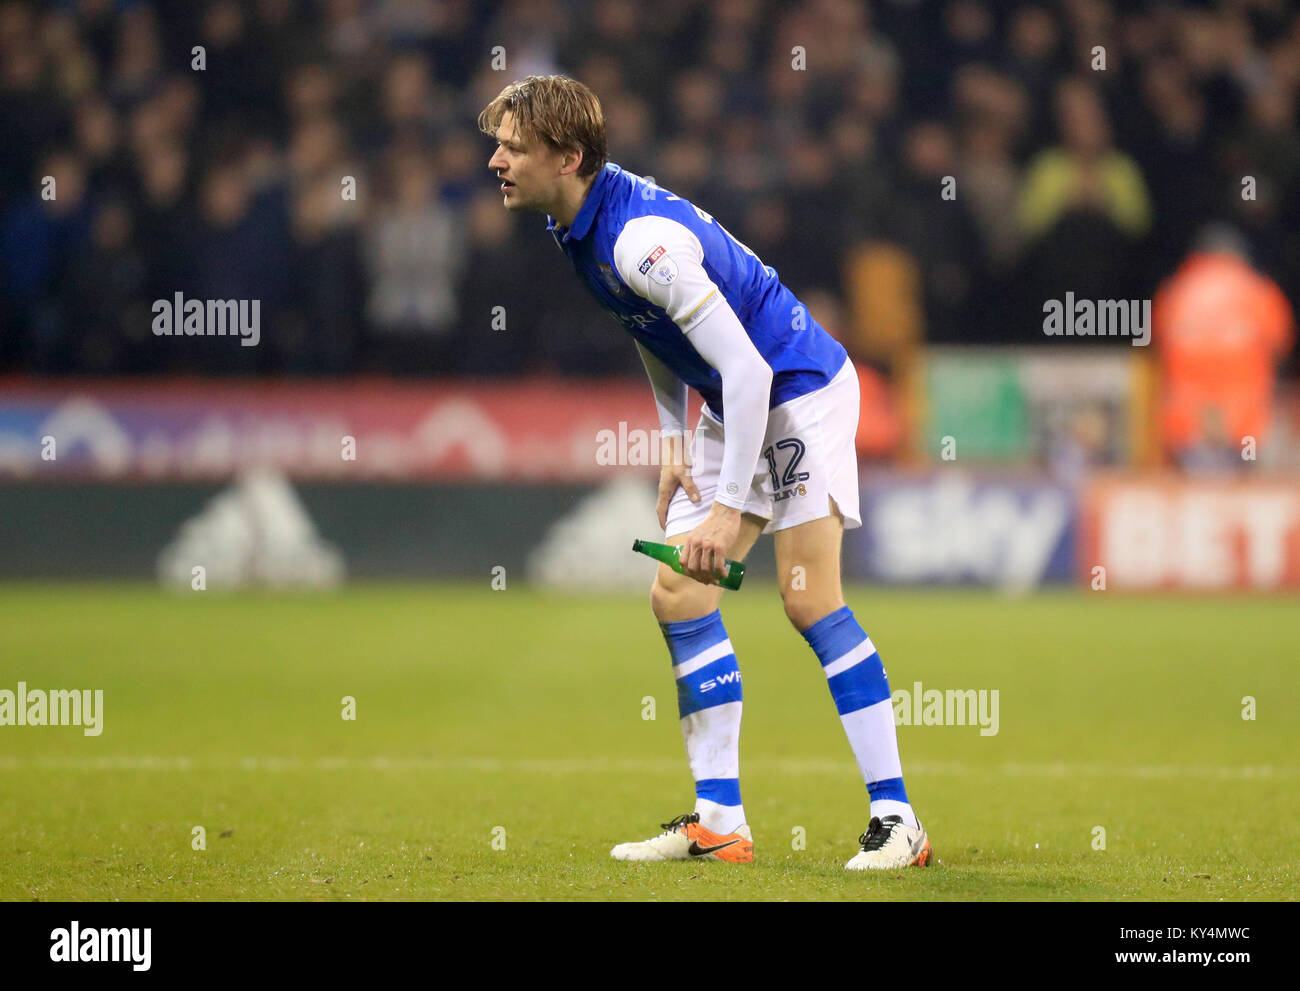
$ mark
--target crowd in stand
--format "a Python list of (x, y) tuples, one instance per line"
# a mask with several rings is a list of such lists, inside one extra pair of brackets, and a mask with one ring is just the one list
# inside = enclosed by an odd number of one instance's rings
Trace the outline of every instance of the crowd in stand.
[[(699, 204), (754, 250), (861, 359), (887, 354), (868, 339), (882, 317), (862, 313), (873, 269), (854, 260), (892, 258), (891, 292), (912, 300), (920, 339), (935, 343), (1053, 343), (1042, 335), (1042, 300), (1065, 295), (1150, 300), (1209, 224), (1230, 225), (1246, 245), (1253, 267), (1300, 300), (1300, 14), (1287, 0), (992, 2), (988, 0), (655, 0), (514, 0), (507, 2), (368, 0), (0, 0), (0, 371), (46, 374), (641, 374), (627, 336), (582, 293), (538, 215), (508, 215), (486, 164), (494, 145), (474, 127), (477, 113), (508, 81), (531, 74), (568, 73), (593, 87), (605, 107), (611, 160)], [(179, 292), (188, 298), (261, 300), (261, 346), (154, 335), (151, 303)]]

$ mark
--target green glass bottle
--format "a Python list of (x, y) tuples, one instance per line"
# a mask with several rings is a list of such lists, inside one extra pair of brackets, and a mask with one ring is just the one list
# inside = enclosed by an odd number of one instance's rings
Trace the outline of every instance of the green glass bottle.
[[(646, 555), (666, 565), (679, 574), (683, 571), (679, 558), (681, 545), (670, 545), (635, 539), (632, 549), (636, 552)], [(725, 575), (719, 576), (718, 583), (721, 587), (732, 590), (739, 589), (744, 576), (745, 567), (742, 562), (726, 559), (727, 571)]]

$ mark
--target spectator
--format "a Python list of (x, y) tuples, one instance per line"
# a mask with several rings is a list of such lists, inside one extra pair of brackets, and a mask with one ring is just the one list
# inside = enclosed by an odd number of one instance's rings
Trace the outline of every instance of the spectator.
[(338, 182), (326, 175), (309, 180), (297, 188), (293, 204), (292, 317), (279, 346), (286, 371), (343, 374), (353, 369), (360, 342), (365, 290), (356, 200), (344, 200)]
[[(209, 371), (193, 350), (113, 346), (100, 327), (133, 328), (131, 293), (107, 292), (99, 302), (70, 298), (92, 285), (120, 285), (139, 260), (148, 297), (228, 282), (265, 295), (269, 337), (253, 356), (213, 355), (264, 371), (443, 370), (463, 355), (439, 350), (460, 337), (466, 301), (500, 297), (521, 336), (496, 364), (514, 374), (552, 365), (589, 374), (640, 373), (633, 354), (594, 310), (487, 262), (503, 230), (486, 221), (487, 149), (473, 118), (508, 80), (532, 72), (570, 72), (592, 85), (605, 103), (612, 159), (703, 205), (794, 285), (847, 300), (854, 335), (868, 334), (888, 356), (900, 341), (1043, 342), (1041, 303), (1069, 290), (1096, 298), (1146, 298), (1189, 252), (1195, 232), (1213, 218), (1229, 218), (1246, 236), (1255, 264), (1292, 299), (1300, 298), (1300, 17), (1290, 4), (1149, 3), (854, 0), (681, 0), (644, 12), (633, 0), (446, 0), (430, 5), (390, 0), (0, 1), (0, 371), (173, 370)], [(560, 262), (547, 238), (520, 231), (505, 251), (530, 273)], [(40, 183), (56, 157), (76, 196), (57, 204), (38, 199)], [(889, 292), (901, 293), (863, 317), (863, 290)], [(215, 200), (242, 204), (230, 224), (216, 224)], [(343, 176), (357, 179), (355, 201), (338, 196)], [(956, 178), (956, 200), (939, 198), (943, 177)], [(204, 45), (205, 69), (191, 69), (193, 45)], [(459, 234), (465, 214), (475, 214), (471, 244)], [(1105, 46), (1106, 70), (1093, 70), (1094, 46)]]
[(1190, 470), (1250, 464), (1242, 455), (1251, 446), (1257, 453), (1266, 448), (1278, 362), (1294, 344), (1294, 311), (1273, 281), (1255, 271), (1246, 259), (1244, 241), (1233, 229), (1216, 224), (1202, 234), (1193, 253), (1159, 292), (1153, 304), (1153, 340), (1158, 352), (1161, 372), (1160, 429), (1164, 450), (1171, 460)]
[(0, 220), (0, 292), (6, 300), (6, 322), (20, 330), (11, 345), (35, 372), (67, 372), (76, 367), (70, 343), (74, 333), (70, 310), (70, 292), (78, 266), (83, 262), (89, 244), (90, 218), (84, 166), (77, 156), (62, 150), (47, 157), (32, 185), (33, 191), (16, 203)]
[(892, 196), (884, 228), (889, 238), (912, 254), (919, 261), (924, 281), (924, 305), (927, 339), (939, 342), (957, 342), (969, 339), (969, 301), (985, 266), (980, 255), (979, 237), (968, 209), (968, 199), (943, 197), (944, 180), (957, 172), (953, 138), (947, 126), (932, 121), (916, 124), (907, 134), (904, 147), (904, 171)]
[(150, 334), (152, 297), (148, 294), (146, 261), (138, 246), (128, 204), (115, 198), (106, 202), (96, 211), (93, 221), (89, 255), (72, 271), (69, 283), (69, 301), (72, 325), (81, 329), (76, 337), (74, 359), (81, 370), (101, 374), (138, 370), (149, 365), (141, 353), (152, 344)]
[(261, 325), (259, 347), (232, 346), (230, 341), (212, 336), (164, 340), (162, 346), (170, 346), (185, 369), (210, 373), (258, 371), (266, 367), (277, 348), (280, 310), (287, 298), (289, 245), (288, 222), (283, 201), (273, 196), (256, 197), (243, 160), (228, 160), (209, 167), (200, 186), (198, 216), (190, 234), (192, 263), (181, 279), (184, 297), (203, 300), (258, 300)]
[[(501, 208), (500, 197), (495, 191), (483, 191), (472, 200), (467, 217), (467, 249), (466, 272), (475, 275), (463, 282), (455, 364), (445, 370), (486, 377), (523, 373), (532, 365), (534, 341), (538, 326), (547, 322), (557, 294), (548, 287), (559, 284), (561, 255), (545, 238), (536, 237), (537, 231), (522, 230), (518, 218)], [(555, 279), (538, 278), (550, 265), (557, 271)], [(516, 305), (516, 300), (529, 300), (526, 306)]]
[(456, 295), (456, 281), (462, 260), (459, 218), (440, 208), (437, 199), (437, 179), (425, 155), (406, 150), (390, 158), (387, 170), (387, 190), (378, 208), (374, 210), (365, 238), (365, 253), (370, 289), (366, 307), (375, 352), (405, 359), (389, 366), (427, 373), (451, 368), (454, 357), (454, 325), (459, 316)]
[(1030, 293), (1020, 319), (1028, 334), (1041, 322), (1041, 301), (1060, 297), (1068, 290), (1087, 298), (1134, 298), (1140, 295), (1138, 252), (1151, 224), (1151, 210), (1145, 184), (1134, 160), (1113, 146), (1109, 122), (1098, 91), (1086, 81), (1071, 78), (1057, 87), (1056, 104), (1060, 144), (1037, 155), (1028, 166), (1019, 201), (1018, 214), (1022, 233), (1033, 253), (1025, 284)]

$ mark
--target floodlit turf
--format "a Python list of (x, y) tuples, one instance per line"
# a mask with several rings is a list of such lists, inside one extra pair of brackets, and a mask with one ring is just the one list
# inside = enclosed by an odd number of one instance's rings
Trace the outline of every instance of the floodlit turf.
[[(785, 621), (774, 589), (757, 582), (725, 598), (724, 616), (746, 680), (741, 780), (757, 852), (752, 866), (715, 863), (619, 864), (607, 856), (615, 842), (644, 838), (692, 805), (667, 654), (645, 598), (568, 598), (517, 589), (496, 592), (451, 585), (358, 587), (325, 596), (174, 595), (143, 586), (0, 586), (0, 687), (104, 689), (104, 734), (92, 739), (73, 727), (0, 727), (0, 898), (7, 900), (754, 899), (1295, 899), (1300, 829), (1295, 813), (1300, 773), (1300, 605), (1293, 599), (1132, 597), (1072, 591), (1013, 599), (983, 593), (852, 590), (848, 600), (883, 655), (893, 688), (998, 690), (998, 733), (982, 737), (977, 726), (902, 726), (900, 736), (908, 793), (931, 834), (939, 866), (877, 875), (842, 871), (868, 821), (865, 794), (816, 659)], [(341, 719), (343, 696), (356, 698), (356, 721)], [(192, 827), (206, 828), (206, 850), (192, 850)], [(1242, 720), (1243, 696), (1256, 699), (1257, 719)]]

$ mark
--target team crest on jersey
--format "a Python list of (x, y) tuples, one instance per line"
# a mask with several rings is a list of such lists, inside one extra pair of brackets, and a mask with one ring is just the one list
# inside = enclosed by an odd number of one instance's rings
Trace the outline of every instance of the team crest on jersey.
[(665, 256), (650, 270), (650, 278), (661, 285), (668, 286), (674, 281), (678, 274), (678, 269), (674, 261), (669, 257)]

